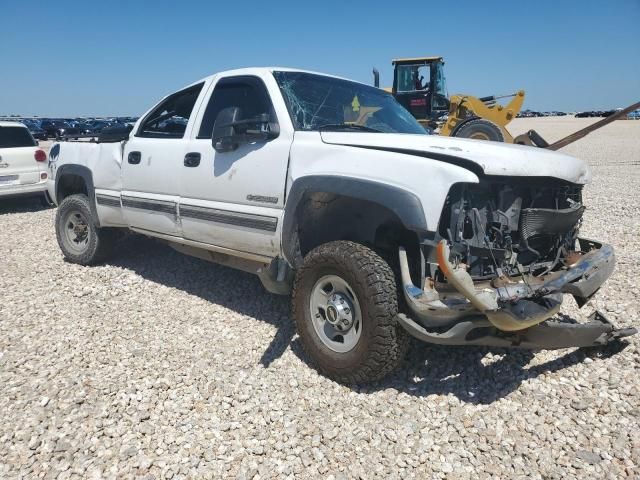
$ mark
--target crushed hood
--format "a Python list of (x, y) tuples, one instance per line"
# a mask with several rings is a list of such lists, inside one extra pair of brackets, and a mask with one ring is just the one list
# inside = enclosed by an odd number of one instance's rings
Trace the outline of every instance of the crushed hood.
[(578, 184), (587, 184), (590, 179), (590, 173), (585, 162), (576, 158), (556, 152), (540, 148), (494, 142), (428, 135), (354, 132), (338, 132), (322, 131), (321, 136), (324, 143), (390, 151), (421, 156), (461, 166), (486, 175), (529, 177), (552, 177)]

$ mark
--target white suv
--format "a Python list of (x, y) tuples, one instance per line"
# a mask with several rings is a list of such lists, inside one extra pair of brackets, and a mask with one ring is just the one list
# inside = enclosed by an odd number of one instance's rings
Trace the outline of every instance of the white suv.
[(47, 154), (42, 150), (25, 125), (15, 122), (0, 122), (0, 198), (11, 196), (42, 193), (45, 203), (47, 198), (46, 187), (48, 175), (47, 170)]

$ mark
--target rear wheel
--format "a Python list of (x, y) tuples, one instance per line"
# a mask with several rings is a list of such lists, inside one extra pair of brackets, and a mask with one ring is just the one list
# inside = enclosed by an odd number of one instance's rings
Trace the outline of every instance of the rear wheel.
[(89, 198), (83, 194), (76, 194), (65, 198), (58, 207), (56, 215), (56, 234), (59, 245), (66, 259), (71, 262), (83, 265), (91, 265), (104, 261), (110, 253), (117, 238), (117, 233), (114, 229), (102, 228), (97, 227), (91, 211)]
[(357, 243), (346, 241), (336, 241), (319, 246), (305, 257), (302, 267), (297, 271), (292, 298), (292, 312), (302, 344), (320, 372), (339, 382), (352, 384), (373, 382), (386, 376), (400, 364), (408, 348), (409, 338), (405, 331), (397, 324), (396, 317), (398, 311), (395, 276), (387, 263), (371, 249)]
[(455, 137), (494, 141), (499, 142), (504, 142), (504, 136), (500, 128), (494, 123), (485, 119), (478, 118), (468, 121), (455, 131), (453, 135)]

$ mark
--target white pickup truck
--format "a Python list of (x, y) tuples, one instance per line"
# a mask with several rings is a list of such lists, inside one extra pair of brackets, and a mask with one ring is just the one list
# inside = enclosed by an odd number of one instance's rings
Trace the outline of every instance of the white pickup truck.
[(341, 78), (285, 68), (251, 68), (215, 74), (164, 98), (138, 120), (132, 131), (108, 132), (96, 142), (63, 142), (53, 145), (49, 157), (49, 192), (57, 204), (56, 231), (60, 247), (68, 260), (88, 266), (105, 260), (122, 228), (160, 239), (182, 252), (258, 274), (268, 291), (292, 295), (292, 314), (304, 347), (320, 372), (344, 383), (372, 382), (386, 375), (403, 359), (410, 335), (430, 343), (548, 348), (598, 345), (635, 333), (635, 329), (617, 329), (596, 311), (587, 324), (564, 323), (550, 319), (558, 312), (564, 294), (571, 294), (583, 306), (614, 270), (614, 256), (612, 247), (577, 237), (584, 209), (580, 192), (591, 177), (585, 164), (576, 158), (537, 148), (427, 135), (414, 118), (385, 91)]

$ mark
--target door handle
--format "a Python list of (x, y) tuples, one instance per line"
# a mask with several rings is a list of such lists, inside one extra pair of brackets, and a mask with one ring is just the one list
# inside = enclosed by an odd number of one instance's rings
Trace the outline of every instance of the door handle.
[(187, 167), (195, 167), (199, 166), (201, 158), (201, 154), (197, 152), (190, 152), (185, 155), (184, 162), (184, 166)]
[(131, 164), (139, 164), (141, 161), (141, 152), (137, 151), (130, 151), (128, 155), (128, 163)]

